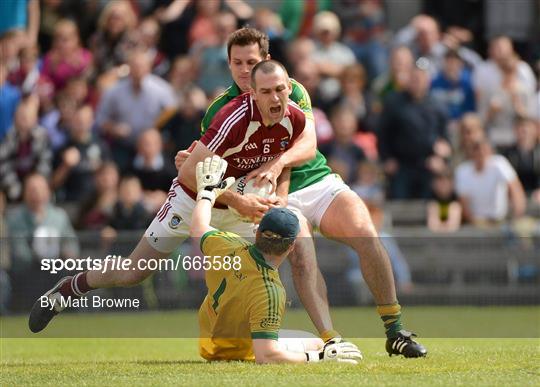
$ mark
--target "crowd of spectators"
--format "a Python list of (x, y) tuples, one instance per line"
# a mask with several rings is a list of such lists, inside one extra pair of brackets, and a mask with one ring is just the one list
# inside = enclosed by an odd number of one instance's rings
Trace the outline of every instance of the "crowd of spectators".
[[(380, 210), (384, 199), (432, 199), (427, 211), (428, 227), (435, 231), (455, 231), (463, 221), (478, 225), (498, 224), (509, 217), (524, 216), (527, 197), (540, 202), (540, 93), (534, 71), (540, 72), (540, 54), (534, 51), (534, 42), (526, 37), (519, 40), (520, 57), (509, 35), (491, 34), (484, 53), (476, 25), (460, 25), (434, 8), (424, 7), (439, 19), (421, 13), (399, 30), (389, 30), (386, 21), (388, 4), (381, 0), (333, 1), (285, 1), (273, 10), (247, 0), (129, 0), (107, 1), (28, 0), (0, 3), (0, 190), (6, 202), (41, 216), (15, 212), (6, 221), (9, 234), (27, 226), (35, 234), (50, 218), (72, 233), (61, 210), (46, 210), (33, 202), (49, 200), (60, 206), (71, 203), (77, 210), (72, 218), (75, 229), (105, 231), (108, 235), (122, 229), (144, 228), (165, 197), (170, 181), (175, 175), (174, 154), (198, 139), (200, 121), (210, 102), (232, 82), (227, 66), (226, 35), (248, 23), (269, 35), (271, 56), (285, 64), (292, 76), (303, 84), (312, 98), (319, 147), (335, 171), (374, 208)], [(46, 191), (39, 200), (30, 194), (37, 189)], [(540, 12), (531, 0), (529, 12)]]

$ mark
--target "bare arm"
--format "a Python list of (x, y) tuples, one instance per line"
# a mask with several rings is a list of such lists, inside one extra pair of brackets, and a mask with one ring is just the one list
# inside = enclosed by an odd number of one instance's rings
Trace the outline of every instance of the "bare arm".
[(518, 178), (517, 178), (509, 183), (509, 191), (510, 201), (512, 208), (512, 216), (515, 218), (521, 217), (525, 214), (526, 206), (526, 196), (522, 185)]
[(240, 19), (246, 20), (250, 19), (253, 15), (253, 8), (246, 2), (242, 0), (225, 0), (225, 2), (234, 14)]
[(438, 203), (434, 201), (430, 201), (428, 204), (427, 209), (427, 225), (429, 229), (430, 230), (434, 232), (440, 232), (442, 229), (442, 223), (440, 219)]
[(276, 191), (276, 196), (272, 205), (279, 207), (286, 207), (288, 202), (288, 195), (290, 183), (290, 168), (285, 168), (281, 174), (278, 179)]
[(31, 0), (28, 4), (28, 17), (27, 38), (27, 42), (29, 46), (31, 46), (37, 43), (38, 34), (39, 30), (40, 14), (40, 9), (39, 0)]
[(449, 209), (448, 218), (446, 222), (445, 221), (446, 230), (450, 232), (457, 231), (461, 225), (462, 219), (462, 205), (458, 202), (455, 201), (450, 204)]
[(260, 364), (279, 363), (307, 363), (307, 358), (306, 353), (300, 352), (293, 352), (285, 350), (279, 347), (278, 341), (269, 339), (253, 339), (253, 349), (255, 356), (256, 362)]
[(303, 348), (308, 352), (294, 352), (280, 346), (278, 341), (269, 339), (253, 339), (253, 349), (255, 356), (256, 362), (260, 364), (277, 363), (299, 363), (329, 361), (342, 362), (350, 364), (357, 364), (362, 359), (362, 355), (358, 348), (352, 343), (343, 341), (340, 339), (336, 341), (331, 340), (325, 344), (320, 338), (315, 341), (310, 339), (303, 339)]
[(69, 147), (62, 155), (62, 161), (60, 165), (53, 171), (51, 182), (52, 188), (56, 189), (60, 187), (65, 181), (68, 177), (71, 171), (80, 161), (80, 153), (77, 148), (73, 147)]
[(195, 207), (192, 213), (192, 219), (190, 229), (190, 236), (196, 238), (200, 238), (207, 232), (213, 229), (210, 225), (212, 204), (209, 200), (202, 199), (197, 202)]
[(180, 17), (189, 3), (190, 3), (190, 0), (175, 0), (166, 7), (160, 7), (157, 11), (156, 9), (155, 15), (161, 23), (165, 24), (170, 22)]
[(459, 199), (460, 205), (461, 203), (463, 219), (469, 223), (473, 223), (474, 221), (473, 215), (470, 206), (470, 201), (468, 197), (464, 196), (460, 196)]
[(291, 169), (289, 168), (285, 168), (282, 172), (278, 179), (278, 181), (276, 191), (276, 195), (278, 196), (286, 199), (288, 195), (290, 183)]

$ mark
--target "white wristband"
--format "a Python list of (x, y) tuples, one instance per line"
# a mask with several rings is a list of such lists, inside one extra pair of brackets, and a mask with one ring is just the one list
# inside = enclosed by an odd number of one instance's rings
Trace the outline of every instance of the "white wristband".
[(204, 199), (210, 200), (211, 203), (214, 204), (216, 197), (214, 191), (202, 190), (198, 192), (197, 197), (197, 201)]
[(307, 351), (306, 354), (308, 363), (309, 362), (319, 362), (320, 360), (320, 352), (318, 351)]

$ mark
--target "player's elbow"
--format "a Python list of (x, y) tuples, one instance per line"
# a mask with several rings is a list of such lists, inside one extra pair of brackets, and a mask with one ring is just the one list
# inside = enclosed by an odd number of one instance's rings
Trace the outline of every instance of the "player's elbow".
[(270, 350), (260, 353), (256, 354), (256, 359), (255, 359), (257, 364), (273, 364), (282, 362), (282, 358), (281, 353), (279, 350)]
[(196, 181), (195, 172), (196, 166), (190, 161), (186, 160), (181, 166), (178, 174), (179, 178), (179, 181), (187, 186), (191, 189), (196, 189)]
[(308, 148), (305, 153), (305, 158), (309, 161), (313, 160), (316, 156), (316, 150), (317, 152), (316, 143), (315, 146), (311, 147)]

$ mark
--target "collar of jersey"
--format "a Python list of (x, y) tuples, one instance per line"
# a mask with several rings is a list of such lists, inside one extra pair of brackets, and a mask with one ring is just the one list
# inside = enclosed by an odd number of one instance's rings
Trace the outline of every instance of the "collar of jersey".
[(239, 96), (240, 94), (244, 94), (243, 93), (235, 82), (234, 81), (229, 92), (229, 95), (233, 97)]
[(248, 250), (251, 256), (257, 263), (266, 268), (273, 270), (275, 270), (272, 266), (267, 263), (264, 257), (261, 252), (257, 249), (255, 245), (250, 245), (252, 246), (249, 246)]

